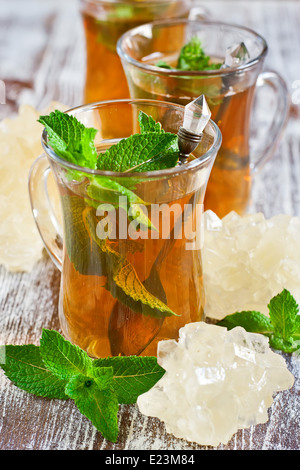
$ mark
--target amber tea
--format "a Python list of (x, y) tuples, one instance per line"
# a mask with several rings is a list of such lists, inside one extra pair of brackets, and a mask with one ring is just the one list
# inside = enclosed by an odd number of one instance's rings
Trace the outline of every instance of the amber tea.
[(185, 89), (187, 85), (185, 78), (174, 80), (174, 77), (165, 77), (164, 82), (164, 90), (157, 93), (155, 84), (149, 87), (149, 78), (146, 84), (144, 80), (134, 82), (131, 86), (133, 96), (143, 98), (170, 101), (185, 105), (205, 91), (212, 115), (212, 119), (216, 122), (222, 132), (222, 145), (211, 173), (205, 200), (205, 209), (210, 209), (222, 217), (233, 209), (240, 214), (244, 213), (248, 204), (251, 188), (251, 177), (249, 151), (250, 124), (249, 126), (250, 113), (255, 89), (255, 84), (246, 89), (233, 91), (229, 96), (222, 94), (222, 88), (221, 79), (219, 79), (219, 88), (215, 85), (210, 89), (211, 85), (206, 85), (204, 80), (192, 80), (188, 83), (189, 89)]
[(183, 18), (188, 16), (191, 4), (191, 0), (164, 0), (160, 2), (148, 0), (123, 1), (87, 0), (82, 0), (82, 16), (86, 42), (86, 68), (85, 103), (102, 100), (127, 98), (130, 96), (126, 79), (116, 48), (117, 41), (122, 34), (130, 29), (147, 22), (162, 18)]
[[(267, 49), (267, 45), (262, 37), (250, 30), (230, 25), (203, 21), (197, 22), (176, 20), (165, 22), (158, 22), (136, 28), (124, 34), (118, 43), (118, 50), (127, 78), (132, 97), (162, 100), (185, 105), (200, 94), (204, 94), (211, 110), (212, 118), (220, 128), (222, 135), (222, 144), (214, 165), (208, 185), (204, 204), (206, 209), (211, 209), (221, 217), (233, 210), (242, 215), (246, 211), (250, 197), (252, 180), (255, 172), (263, 166), (274, 150), (285, 124), (288, 110), (288, 93), (284, 83), (276, 73), (260, 74)], [(251, 155), (250, 139), (253, 128), (251, 121), (255, 94), (257, 87), (262, 85), (272, 87), (277, 105), (275, 116), (268, 116), (271, 125), (267, 132), (266, 143), (260, 145), (260, 149), (255, 156)], [(226, 65), (226, 53), (237, 43), (245, 44), (248, 56), (239, 64), (233, 59), (231, 65)], [(195, 37), (201, 45), (198, 64), (194, 56)], [(189, 61), (196, 64), (195, 68), (188, 67)], [(186, 46), (186, 56), (181, 55)], [(167, 34), (170, 41), (164, 41)], [(179, 71), (178, 65), (180, 61), (182, 67)]]
[[(120, 355), (155, 355), (158, 341), (177, 337), (179, 329), (187, 323), (204, 319), (205, 305), (202, 271), (201, 248), (203, 241), (201, 227), (204, 196), (209, 175), (221, 141), (220, 131), (208, 116), (201, 143), (185, 164), (179, 164), (176, 146), (177, 132), (182, 124), (184, 108), (174, 104), (137, 100), (123, 100), (99, 103), (69, 111), (81, 122), (97, 131), (95, 142), (97, 150), (97, 170), (81, 167), (56, 155), (48, 141), (48, 134), (44, 130), (44, 144), (47, 155), (37, 160), (30, 175), (30, 192), (34, 216), (49, 253), (62, 273), (59, 306), (60, 323), (65, 336), (95, 358)], [(48, 197), (45, 193), (44, 176), (50, 165), (56, 179), (61, 201), (63, 226), (63, 253), (58, 243), (56, 228), (49, 219)], [(155, 151), (148, 145), (151, 159), (142, 160), (149, 171), (137, 171), (137, 163), (127, 171), (124, 166), (131, 157), (130, 145), (141, 138), (155, 142)], [(137, 118), (142, 112), (152, 117), (154, 123), (162, 125), (148, 134), (145, 130), (137, 133)], [(115, 116), (122, 116), (125, 123), (123, 137), (119, 126), (114, 126)], [(157, 167), (156, 154), (162, 166), (162, 146), (165, 146), (165, 168)], [(95, 156), (91, 146), (86, 146), (90, 164)], [(122, 159), (109, 159), (115, 148)], [(48, 127), (50, 117), (42, 122)]]
[[(108, 241), (105, 253), (101, 252), (95, 240), (97, 235), (85, 230), (89, 223), (87, 219), (95, 216), (95, 212), (80, 198), (73, 194), (64, 196), (67, 200), (66, 204), (75, 205), (64, 209), (70, 211), (70, 220), (66, 222), (66, 246), (74, 246), (71, 251), (66, 250), (64, 258), (64, 275), (62, 281), (62, 328), (72, 340), (94, 357), (105, 357), (111, 355), (156, 355), (157, 341), (168, 338), (176, 338), (176, 333), (183, 324), (204, 319), (204, 295), (200, 252), (186, 249), (187, 238), (173, 238), (172, 230), (176, 224), (183, 224), (182, 215), (185, 205), (190, 203), (191, 197), (194, 201), (201, 199), (201, 188), (194, 192), (173, 201), (165, 202), (160, 210), (160, 222), (171, 215), (171, 229), (167, 238), (162, 238), (162, 227), (158, 238), (152, 238), (144, 233), (136, 239), (130, 238), (120, 239), (117, 226), (117, 237)], [(162, 311), (158, 303), (154, 308), (148, 306), (156, 304), (155, 297), (164, 303), (175, 315)], [(163, 189), (159, 181), (148, 186), (158, 195)], [(119, 263), (119, 285), (114, 278), (115, 263)], [(90, 248), (83, 253), (74, 247), (81, 243)], [(144, 302), (134, 300), (140, 292), (145, 297)], [(150, 221), (157, 217), (151, 209)], [(190, 216), (195, 216), (195, 202)], [(127, 284), (126, 292), (119, 287)], [(78, 240), (82, 234), (85, 240)], [(95, 217), (95, 227), (99, 220)], [(142, 284), (146, 289), (141, 291)]]

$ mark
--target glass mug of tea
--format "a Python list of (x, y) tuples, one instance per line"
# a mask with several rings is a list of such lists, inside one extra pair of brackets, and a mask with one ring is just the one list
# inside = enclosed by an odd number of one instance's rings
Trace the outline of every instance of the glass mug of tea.
[[(92, 170), (69, 163), (56, 155), (49, 145), (47, 133), (44, 129), (42, 140), (45, 153), (34, 162), (29, 177), (29, 192), (34, 218), (49, 255), (61, 272), (61, 282), (59, 302), (59, 315), (61, 327), (65, 337), (88, 352), (91, 357), (103, 357), (119, 355), (156, 355), (157, 342), (163, 339), (177, 338), (178, 331), (185, 323), (203, 320), (205, 304), (201, 261), (202, 233), (201, 215), (207, 182), (217, 153), (221, 143), (221, 134), (215, 123), (210, 120), (205, 128), (201, 142), (187, 163), (167, 169), (144, 172), (120, 172)], [(95, 103), (67, 111), (86, 126), (98, 129), (95, 141), (97, 151), (102, 152), (118, 141), (138, 132), (138, 114), (142, 111), (160, 123), (165, 131), (177, 133), (183, 121), (184, 107), (174, 104), (148, 100), (121, 100)], [(145, 211), (148, 222), (136, 229), (126, 212), (126, 198), (128, 194), (139, 204), (140, 210)], [(61, 225), (53, 211), (47, 188), (48, 175), (54, 175), (61, 205)], [(110, 228), (108, 236), (101, 233), (104, 218)], [(92, 192), (94, 180), (101, 181), (100, 190)]]
[(117, 41), (122, 34), (128, 30), (142, 24), (159, 19), (178, 18), (186, 18), (190, 16), (191, 9), (193, 5), (193, 15), (201, 16), (201, 9), (197, 9), (192, 0), (132, 0), (128, 1), (122, 0), (81, 0), (81, 9), (86, 47), (86, 72), (84, 96), (84, 102), (88, 103), (96, 101), (129, 98), (130, 96), (126, 79), (116, 48)]
[[(286, 124), (289, 110), (289, 97), (285, 81), (275, 72), (261, 72), (268, 47), (264, 38), (248, 28), (212, 21), (169, 20), (154, 22), (137, 27), (127, 32), (119, 39), (117, 47), (128, 81), (131, 97), (163, 100), (185, 105), (197, 96), (204, 93), (212, 113), (212, 118), (220, 128), (222, 135), (222, 145), (215, 162), (207, 188), (205, 200), (205, 209), (210, 209), (222, 217), (232, 210), (242, 215), (246, 210), (248, 205), (253, 177), (273, 155)], [(220, 67), (197, 71), (176, 69), (178, 58), (183, 47), (195, 36), (199, 40), (205, 54), (210, 57), (211, 63), (219, 63)], [(224, 64), (226, 51), (239, 44), (243, 44), (247, 53), (246, 58), (238, 64)], [(260, 137), (252, 151), (251, 146), (255, 132)], [(168, 67), (157, 65), (163, 61)]]

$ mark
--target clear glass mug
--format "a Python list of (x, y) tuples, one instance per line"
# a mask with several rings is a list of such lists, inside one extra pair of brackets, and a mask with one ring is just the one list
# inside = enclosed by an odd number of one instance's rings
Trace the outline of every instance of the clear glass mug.
[[(284, 80), (275, 72), (261, 72), (268, 47), (264, 38), (248, 28), (211, 21), (169, 20), (146, 24), (126, 32), (118, 41), (117, 50), (127, 77), (131, 97), (164, 100), (184, 105), (201, 94), (205, 95), (212, 113), (212, 118), (220, 128), (222, 135), (222, 145), (211, 174), (205, 198), (205, 209), (210, 209), (222, 217), (232, 210), (242, 214), (246, 211), (249, 201), (253, 176), (258, 173), (273, 154), (281, 137), (287, 121), (289, 109), (289, 94)], [(155, 66), (159, 59), (175, 65), (181, 48), (185, 44), (196, 34), (200, 38), (203, 49), (211, 58), (223, 61), (227, 47), (244, 42), (249, 52), (250, 57), (248, 61), (238, 67), (207, 71), (184, 71), (172, 70)], [(255, 148), (251, 147), (255, 140)]]
[[(210, 121), (205, 130), (204, 136), (191, 161), (183, 165), (171, 169), (140, 173), (119, 173), (86, 169), (67, 162), (57, 156), (49, 147), (45, 129), (42, 138), (45, 154), (38, 158), (33, 165), (29, 177), (29, 190), (33, 215), (47, 251), (61, 273), (61, 283), (59, 301), (59, 315), (61, 327), (65, 337), (88, 352), (91, 357), (106, 357), (112, 355), (156, 355), (157, 342), (162, 339), (177, 338), (178, 329), (188, 322), (204, 320), (204, 296), (201, 259), (202, 232), (201, 217), (204, 196), (211, 169), (221, 142), (221, 134), (214, 122)], [(122, 100), (96, 103), (68, 111), (87, 126), (97, 128), (96, 146), (101, 152), (120, 139), (140, 131), (137, 119), (139, 111), (143, 111), (161, 123), (165, 131), (176, 133), (183, 121), (183, 107), (175, 104), (146, 100)], [(54, 175), (61, 205), (61, 224), (57, 221), (47, 189), (49, 175)]]
[(203, 17), (205, 11), (195, 4), (193, 0), (131, 0), (127, 1), (117, 0), (81, 0), (81, 13), (85, 35), (86, 49), (86, 79), (84, 95), (84, 102), (88, 103), (96, 101), (129, 98), (130, 96), (126, 79), (116, 48), (117, 41), (124, 32), (138, 25), (159, 19), (178, 18), (197, 17)]

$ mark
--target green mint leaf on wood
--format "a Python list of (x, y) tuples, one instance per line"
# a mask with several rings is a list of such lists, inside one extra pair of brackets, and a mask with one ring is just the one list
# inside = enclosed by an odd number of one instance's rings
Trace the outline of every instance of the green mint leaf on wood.
[(269, 345), (275, 349), (280, 350), (286, 353), (291, 353), (299, 349), (300, 333), (300, 323), (299, 306), (288, 290), (284, 289), (282, 292), (272, 298), (268, 305), (269, 313), (269, 317), (259, 312), (253, 311), (244, 311), (235, 313), (227, 316), (217, 324), (231, 329), (237, 326), (241, 326), (247, 331), (263, 334), (269, 337)]
[(113, 370), (113, 375), (111, 385), (118, 397), (119, 403), (127, 404), (131, 404), (135, 403), (139, 395), (144, 393), (154, 386), (157, 381), (164, 375), (165, 371), (162, 367), (158, 365), (156, 358), (147, 356), (144, 357), (130, 356), (128, 357), (114, 357), (94, 360), (93, 365), (95, 369), (111, 366)]
[(101, 433), (103, 437), (112, 442), (116, 442), (118, 435), (118, 420), (117, 416), (119, 408), (118, 398), (116, 394), (113, 390), (108, 388), (104, 389), (100, 389), (95, 379), (87, 377), (83, 375), (78, 375), (71, 378), (66, 388), (66, 392), (71, 399), (73, 399), (77, 407), (82, 414), (86, 416)]
[(2, 346), (5, 350), (5, 363), (0, 365), (6, 375), (17, 387), (34, 395), (54, 399), (67, 399), (68, 397), (65, 392), (65, 388), (67, 381), (62, 379), (51, 372), (45, 365), (42, 360), (39, 347), (31, 344), (21, 346), (15, 345)]
[(228, 315), (222, 320), (218, 324), (218, 325), (227, 327), (229, 329), (239, 326), (243, 327), (245, 330), (270, 336), (273, 334), (273, 328), (270, 319), (262, 313), (255, 311), (242, 311), (229, 315)]
[(97, 153), (94, 141), (97, 131), (95, 128), (88, 128), (78, 121), (74, 116), (56, 110), (47, 116), (40, 116), (38, 122), (44, 125), (47, 131), (50, 145), (57, 155), (74, 164), (84, 167), (95, 169), (97, 162)]
[(64, 339), (57, 331), (44, 329), (42, 333), (40, 344), (40, 350), (43, 361), (47, 368), (53, 373), (62, 379), (68, 379), (78, 374), (88, 374), (89, 369), (92, 367), (92, 361), (85, 351), (84, 351), (77, 346)]
[(294, 298), (288, 290), (284, 289), (282, 292), (271, 299), (268, 305), (269, 313), (270, 317), (274, 330), (275, 335), (281, 336), (284, 339), (288, 339), (295, 333), (297, 326), (297, 322), (299, 310), (299, 306)]
[(67, 341), (56, 331), (43, 329), (40, 347), (31, 344), (20, 346), (11, 345), (1, 346), (1, 357), (6, 359), (0, 366), (5, 374), (17, 387), (34, 395), (50, 399), (72, 399), (81, 413), (86, 416), (103, 436), (112, 442), (116, 442), (118, 435), (118, 416), (119, 404), (135, 403), (138, 395), (147, 391), (161, 378), (165, 371), (158, 365), (156, 357), (124, 357), (120, 356), (102, 359), (90, 359), (83, 350)]
[(106, 367), (101, 366), (96, 368), (94, 367), (95, 359), (92, 364), (92, 368), (89, 372), (89, 374), (93, 379), (97, 385), (100, 391), (101, 390), (105, 390), (111, 387), (113, 379), (114, 371), (112, 367), (110, 366), (104, 366)]

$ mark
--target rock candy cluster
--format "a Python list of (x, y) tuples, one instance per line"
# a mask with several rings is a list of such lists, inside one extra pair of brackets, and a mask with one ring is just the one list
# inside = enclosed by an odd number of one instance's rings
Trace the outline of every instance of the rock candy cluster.
[(186, 324), (180, 331), (178, 343), (174, 340), (161, 341), (158, 346), (158, 362), (166, 371), (161, 380), (151, 389), (139, 397), (137, 402), (139, 410), (145, 415), (156, 417), (165, 422), (166, 431), (180, 438), (203, 445), (215, 446), (227, 443), (236, 431), (268, 420), (267, 408), (273, 403), (272, 393), (290, 388), (295, 380), (288, 370), (282, 356), (273, 352), (269, 347), (268, 340), (265, 336), (247, 332), (239, 326), (229, 331), (225, 328), (203, 322)]
[(212, 212), (207, 210), (204, 214), (204, 237), (203, 260), (204, 281), (206, 292), (206, 315), (211, 318), (220, 319), (229, 314), (244, 310), (256, 310), (268, 315), (267, 305), (272, 297), (280, 293), (284, 288), (290, 291), (300, 305), (300, 218), (282, 214), (266, 219), (262, 213), (258, 213), (241, 216), (234, 212), (230, 213), (221, 220)]
[(15, 118), (7, 118), (1, 121), (0, 126), (0, 251), (0, 264), (4, 265), (9, 271), (30, 271), (34, 265), (42, 256), (43, 245), (34, 222), (31, 210), (28, 189), (28, 174), (33, 161), (42, 153), (41, 136), (43, 126), (36, 121), (41, 114), (47, 114), (55, 109), (64, 109), (60, 103), (54, 103), (41, 113), (28, 105), (21, 105), (18, 114)]

